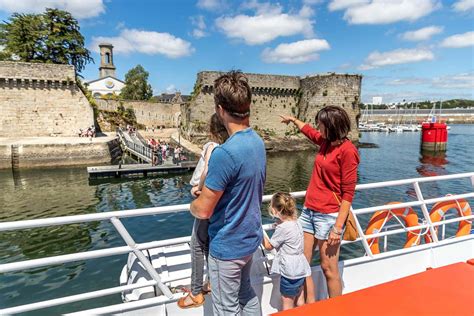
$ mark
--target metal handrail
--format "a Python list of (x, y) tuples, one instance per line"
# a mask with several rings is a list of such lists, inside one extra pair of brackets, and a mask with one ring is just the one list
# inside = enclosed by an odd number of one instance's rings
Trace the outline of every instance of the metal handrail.
[[(120, 222), (120, 218), (156, 215), (177, 212), (188, 211), (190, 204), (177, 205), (102, 213), (57, 217), (52, 218), (6, 222), (0, 222), (0, 232), (40, 227), (108, 220), (112, 223), (128, 246), (124, 246), (84, 252), (16, 262), (0, 265), (0, 273), (16, 271), (70, 262), (133, 252), (153, 279), (147, 286), (158, 286), (170, 300), (173, 296), (149, 262), (142, 254), (141, 250), (177, 244), (189, 241), (189, 237), (184, 237), (161, 241), (136, 244), (131, 237), (126, 229)], [(434, 243), (438, 243), (435, 227), (445, 224), (474, 219), (474, 215), (466, 216), (432, 223), (427, 212), (426, 205), (444, 201), (449, 201), (464, 198), (474, 197), (473, 192), (423, 200), (419, 183), (466, 178), (470, 178), (474, 188), (474, 172), (451, 175), (382, 182), (378, 183), (356, 185), (356, 191), (376, 188), (396, 186), (408, 184), (412, 184), (417, 194), (417, 201), (363, 208), (352, 210), (355, 216), (357, 229), (360, 237), (354, 242), (362, 241), (366, 254), (370, 257), (374, 256), (366, 240), (425, 228), (429, 228), (434, 238)], [(424, 224), (413, 227), (404, 228), (367, 235), (363, 231), (358, 219), (358, 215), (365, 214), (381, 210), (387, 210), (404, 207), (412, 207), (421, 206), (425, 220)], [(117, 287), (55, 299), (0, 310), (0, 314), (10, 314), (29, 311), (76, 301), (99, 297), (116, 293), (121, 289), (132, 289), (132, 287)], [(296, 198), (301, 198), (305, 196), (305, 191), (291, 193)], [(272, 195), (265, 195), (261, 202), (269, 202)], [(272, 225), (262, 225), (265, 230), (271, 229)], [(123, 141), (127, 141), (122, 135)], [(349, 243), (343, 241), (343, 245)], [(122, 131), (118, 130), (119, 136)]]
[[(148, 147), (142, 144), (138, 144), (135, 142), (131, 141), (125, 136), (125, 132), (124, 132), (121, 127), (117, 128), (117, 133), (121, 142), (122, 142), (127, 149), (141, 155), (147, 159), (151, 161), (153, 156), (152, 154), (152, 150)], [(141, 139), (140, 142), (142, 142)]]
[(145, 144), (146, 146), (147, 142), (143, 136), (137, 131), (136, 134), (137, 138), (141, 141), (144, 146)]

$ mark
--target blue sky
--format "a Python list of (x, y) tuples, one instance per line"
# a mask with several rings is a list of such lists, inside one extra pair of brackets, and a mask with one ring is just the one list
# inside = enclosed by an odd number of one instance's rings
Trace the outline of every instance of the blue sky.
[(89, 64), (83, 74), (86, 79), (97, 79), (99, 58), (96, 45), (102, 41), (114, 43), (114, 57), (118, 79), (123, 79), (126, 72), (139, 63), (150, 73), (150, 82), (156, 94), (178, 90), (186, 94), (191, 92), (198, 72), (204, 70), (221, 70), (240, 69), (245, 72), (304, 76), (325, 72), (358, 73), (364, 75), (362, 93), (363, 102), (371, 101), (373, 96), (382, 96), (385, 102), (412, 100), (463, 98), (474, 99), (474, 0), (291, 0), (283, 1), (177, 0), (147, 1), (115, 0), (0, 0), (0, 19), (6, 20), (12, 12), (42, 12), (46, 6), (69, 10), (78, 19), (89, 49), (93, 50), (94, 64)]

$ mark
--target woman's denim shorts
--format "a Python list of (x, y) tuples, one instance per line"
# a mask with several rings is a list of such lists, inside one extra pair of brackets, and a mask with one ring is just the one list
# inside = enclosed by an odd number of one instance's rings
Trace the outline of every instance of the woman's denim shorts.
[(298, 220), (303, 228), (303, 231), (312, 234), (316, 239), (321, 240), (327, 240), (332, 226), (336, 223), (337, 213), (331, 214), (327, 214), (312, 210), (304, 207)]
[(299, 295), (305, 280), (305, 278), (293, 279), (289, 279), (283, 276), (281, 276), (280, 281), (280, 293), (285, 296), (288, 297), (295, 297)]

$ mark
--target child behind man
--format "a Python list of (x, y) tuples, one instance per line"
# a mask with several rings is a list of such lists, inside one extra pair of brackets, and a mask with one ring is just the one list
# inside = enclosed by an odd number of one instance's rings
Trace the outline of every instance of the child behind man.
[[(196, 218), (194, 222), (190, 246), (191, 254), (191, 266), (192, 270), (191, 279), (191, 289), (187, 295), (178, 301), (178, 306), (183, 308), (200, 307), (204, 302), (204, 294), (209, 291), (209, 288), (205, 289), (203, 285), (204, 265), (204, 261), (208, 259), (209, 249), (208, 230), (209, 220), (202, 220)], [(210, 137), (211, 141), (205, 144), (199, 160), (190, 182), (191, 185), (193, 186), (191, 192), (194, 197), (198, 196), (204, 184), (208, 169), (208, 163), (212, 152), (215, 147), (225, 142), (229, 136), (224, 126), (217, 115), (213, 114), (210, 121)]]
[(278, 192), (272, 196), (269, 211), (270, 215), (279, 219), (271, 239), (265, 234), (263, 244), (267, 250), (277, 249), (277, 254), (273, 261), (271, 272), (276, 273), (281, 275), (280, 282), (280, 291), (282, 298), (282, 306), (284, 311), (304, 304), (304, 300), (302, 288), (306, 277), (311, 275), (311, 269), (304, 255), (303, 240), (303, 231), (301, 226), (297, 219), (297, 212), (296, 203), (293, 197), (287, 193)]

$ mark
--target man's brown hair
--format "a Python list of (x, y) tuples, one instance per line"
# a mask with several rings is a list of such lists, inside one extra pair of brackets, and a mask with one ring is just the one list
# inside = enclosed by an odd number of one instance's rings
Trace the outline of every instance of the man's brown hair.
[(240, 119), (244, 119), (250, 115), (251, 93), (251, 89), (248, 83), (247, 77), (240, 71), (231, 71), (217, 78), (214, 83), (214, 97), (215, 105), (220, 106), (233, 117)]
[(326, 139), (330, 142), (341, 140), (345, 139), (350, 131), (351, 123), (349, 117), (347, 113), (343, 108), (336, 106), (326, 106), (317, 113), (315, 119), (316, 122), (321, 122), (324, 124), (325, 128)]

